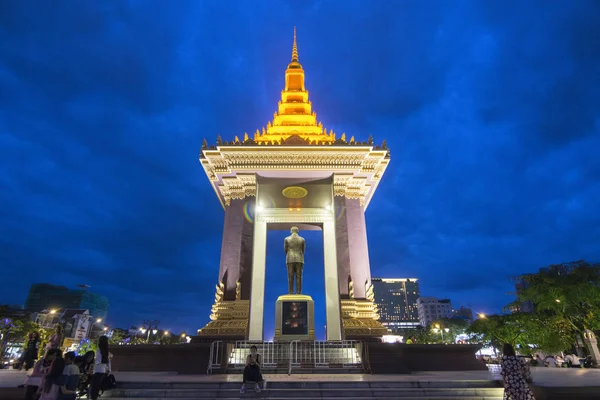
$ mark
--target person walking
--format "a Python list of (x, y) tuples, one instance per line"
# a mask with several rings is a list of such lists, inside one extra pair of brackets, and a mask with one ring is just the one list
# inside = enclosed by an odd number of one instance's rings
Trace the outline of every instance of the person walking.
[(501, 374), (503, 378), (504, 388), (504, 400), (535, 400), (532, 392), (528, 385), (532, 381), (529, 368), (525, 361), (517, 357), (514, 349), (511, 344), (505, 343), (503, 347), (503, 354), (501, 362)]

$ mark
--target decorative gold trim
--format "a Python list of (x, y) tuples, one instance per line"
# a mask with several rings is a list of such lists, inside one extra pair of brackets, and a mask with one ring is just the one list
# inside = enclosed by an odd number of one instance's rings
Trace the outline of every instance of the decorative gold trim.
[(247, 336), (249, 316), (249, 300), (240, 300), (241, 294), (241, 281), (236, 283), (236, 301), (223, 301), (224, 291), (224, 283), (220, 283), (216, 286), (215, 301), (212, 307), (210, 317), (211, 321), (204, 327), (198, 330), (198, 336), (207, 336), (211, 337), (228, 336)]
[(294, 199), (298, 199), (306, 197), (308, 193), (307, 189), (304, 188), (299, 186), (291, 186), (284, 188), (282, 191), (283, 196), (287, 198)]
[(376, 150), (372, 146), (340, 147), (334, 146), (324, 147), (296, 146), (282, 147), (250, 146), (245, 147), (229, 146), (221, 146), (215, 149), (204, 149), (200, 161), (212, 185), (224, 207), (230, 204), (231, 199), (242, 199), (256, 195), (256, 174), (279, 172), (326, 172), (334, 174), (333, 195), (359, 200), (363, 206), (367, 207), (389, 163), (388, 150)]
[(287, 209), (266, 209), (255, 214), (255, 220), (258, 222), (273, 223), (313, 223), (334, 222), (334, 216), (332, 212), (321, 209), (313, 208), (304, 208), (299, 211), (290, 211)]
[(371, 300), (366, 299), (362, 300), (352, 299), (341, 299), (342, 326), (344, 337), (379, 337), (388, 333), (388, 329), (378, 321), (379, 317), (376, 304)]

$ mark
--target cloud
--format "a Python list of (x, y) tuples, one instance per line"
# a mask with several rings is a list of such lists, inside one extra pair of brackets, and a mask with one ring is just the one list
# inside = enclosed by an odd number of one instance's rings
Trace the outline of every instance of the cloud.
[[(163, 2), (128, 2), (47, 6), (21, 1), (0, 4), (0, 41), (6, 44), (0, 57), (0, 156), (5, 167), (0, 170), (0, 251), (3, 271), (9, 271), (12, 283), (0, 298), (0, 302), (22, 302), (31, 283), (44, 281), (72, 286), (84, 282), (111, 299), (110, 323), (127, 327), (150, 317), (173, 329), (193, 330), (207, 322), (218, 272), (223, 212), (197, 160), (201, 139), (230, 138), (263, 127), (275, 111), (291, 49), (292, 26), (298, 26), (299, 49), (314, 109), (326, 127), (364, 140), (372, 133), (377, 143), (386, 138), (393, 159), (367, 213), (372, 275), (419, 277), (423, 294), (449, 298), (491, 313), (510, 301), (511, 276), (553, 263), (578, 259), (598, 260), (600, 173), (599, 94), (598, 4), (581, 1), (570, 4), (418, 2), (387, 3), (356, 1), (270, 2), (238, 1), (235, 6), (181, 1), (167, 8)], [(272, 290), (285, 290), (285, 276), (273, 275)], [(321, 281), (315, 278), (312, 296), (322, 304)]]

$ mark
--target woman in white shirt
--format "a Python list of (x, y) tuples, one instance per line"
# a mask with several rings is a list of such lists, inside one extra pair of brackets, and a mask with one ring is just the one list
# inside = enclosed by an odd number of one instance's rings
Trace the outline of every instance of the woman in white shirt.
[(103, 379), (110, 373), (111, 366), (108, 343), (108, 337), (104, 336), (101, 336), (98, 341), (98, 348), (95, 353), (94, 370), (90, 387), (90, 396), (91, 400), (97, 400)]

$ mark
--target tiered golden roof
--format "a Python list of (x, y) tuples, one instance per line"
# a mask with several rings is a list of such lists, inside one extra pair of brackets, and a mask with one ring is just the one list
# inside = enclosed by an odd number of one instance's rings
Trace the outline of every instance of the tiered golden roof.
[(254, 141), (259, 144), (284, 141), (295, 134), (305, 140), (319, 144), (333, 143), (336, 139), (333, 131), (327, 132), (322, 123), (317, 121), (316, 113), (312, 109), (312, 104), (309, 98), (309, 93), (305, 87), (305, 77), (303, 68), (299, 61), (296, 34), (296, 30), (294, 27), (294, 35), (291, 60), (285, 72), (285, 88), (281, 94), (281, 99), (278, 103), (278, 110), (274, 114), (274, 118), (260, 133), (258, 129), (254, 135)]

